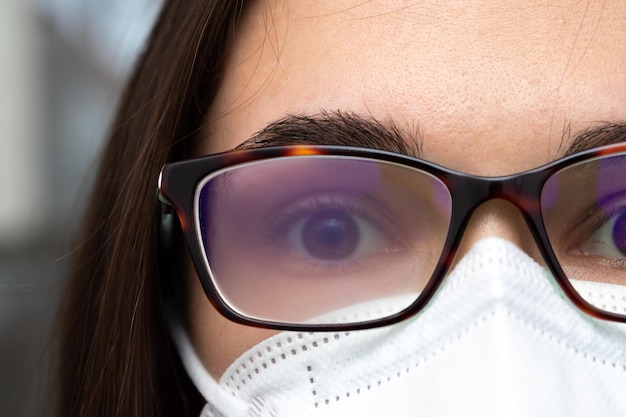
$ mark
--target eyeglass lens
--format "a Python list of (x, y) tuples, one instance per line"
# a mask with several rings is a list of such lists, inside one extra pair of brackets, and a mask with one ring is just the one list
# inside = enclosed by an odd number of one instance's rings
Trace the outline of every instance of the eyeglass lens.
[[(384, 161), (338, 156), (285, 157), (238, 165), (212, 174), (201, 183), (196, 195), (196, 217), (208, 267), (216, 290), (227, 304), (242, 315), (268, 321), (297, 324), (353, 323), (380, 319), (400, 312), (417, 300), (431, 278), (440, 260), (451, 222), (452, 204), (450, 193), (442, 181), (424, 171)], [(593, 160), (567, 167), (550, 178), (541, 192), (541, 207), (547, 234), (559, 263), (574, 287), (586, 301), (600, 309), (626, 315), (626, 155)]]
[(569, 166), (550, 177), (544, 186), (541, 197), (541, 209), (545, 227), (550, 243), (562, 269), (572, 285), (583, 299), (600, 310), (626, 315), (626, 155), (601, 157)]

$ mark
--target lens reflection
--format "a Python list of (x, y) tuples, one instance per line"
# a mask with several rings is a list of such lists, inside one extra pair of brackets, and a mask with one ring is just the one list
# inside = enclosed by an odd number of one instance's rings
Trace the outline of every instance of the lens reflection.
[(429, 280), (440, 257), (449, 228), (451, 208), (449, 193), (441, 181), (424, 172), (396, 164), (350, 157), (312, 156), (275, 159), (241, 165), (216, 173), (205, 179), (196, 197), (198, 222), (208, 265), (216, 288), (228, 305), (241, 314), (259, 319), (289, 323), (325, 324), (374, 320), (399, 312), (415, 301)]

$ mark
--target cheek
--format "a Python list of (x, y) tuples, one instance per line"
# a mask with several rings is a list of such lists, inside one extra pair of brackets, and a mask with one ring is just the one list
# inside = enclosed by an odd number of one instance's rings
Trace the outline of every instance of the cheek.
[(276, 331), (255, 328), (234, 323), (226, 319), (218, 313), (209, 301), (203, 289), (192, 265), (189, 264), (186, 272), (187, 288), (187, 324), (190, 337), (198, 356), (209, 373), (218, 380), (231, 363), (235, 361), (239, 356), (258, 343), (276, 333)]

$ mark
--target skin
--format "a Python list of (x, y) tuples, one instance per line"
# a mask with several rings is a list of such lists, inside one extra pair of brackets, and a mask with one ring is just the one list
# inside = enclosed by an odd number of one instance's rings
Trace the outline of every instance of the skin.
[[(246, 9), (227, 63), (228, 70), (209, 114), (205, 140), (198, 154), (208, 154), (232, 149), (271, 122), (288, 114), (317, 114), (322, 110), (351, 112), (393, 122), (410, 132), (419, 127), (423, 158), (462, 172), (491, 176), (509, 174), (534, 168), (562, 156), (572, 139), (568, 132), (578, 132), (602, 121), (626, 121), (626, 6), (620, 1), (585, 2), (572, 0), (546, 1), (421, 1), (417, 2), (284, 0), (252, 2)], [(219, 316), (207, 300), (191, 267), (189, 275), (190, 335), (205, 366), (218, 379), (231, 362), (272, 332), (236, 325)], [(491, 235), (508, 239), (538, 260), (537, 249), (518, 211), (507, 203), (495, 201), (484, 204), (474, 215), (463, 239), (459, 257), (477, 240)]]

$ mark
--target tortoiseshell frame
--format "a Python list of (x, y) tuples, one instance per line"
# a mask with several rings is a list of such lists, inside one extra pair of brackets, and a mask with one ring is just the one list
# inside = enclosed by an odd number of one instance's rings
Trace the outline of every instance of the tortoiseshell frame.
[[(540, 206), (540, 195), (544, 184), (552, 175), (570, 165), (598, 157), (626, 152), (626, 143), (622, 143), (584, 151), (522, 173), (498, 177), (479, 177), (456, 172), (426, 161), (404, 155), (363, 148), (328, 146), (285, 146), (233, 151), (164, 165), (159, 178), (158, 195), (161, 202), (175, 209), (197, 271), (207, 296), (212, 304), (224, 317), (235, 322), (252, 326), (281, 330), (306, 331), (340, 331), (373, 328), (396, 323), (411, 317), (425, 307), (443, 280), (453, 261), (464, 231), (473, 212), (482, 204), (493, 199), (502, 199), (511, 203), (520, 210), (545, 261), (562, 290), (577, 307), (592, 317), (619, 322), (626, 322), (626, 317), (597, 309), (580, 297), (566, 278), (551, 247), (542, 220)], [(440, 179), (448, 188), (452, 203), (451, 223), (441, 256), (429, 282), (417, 300), (406, 309), (392, 316), (371, 321), (347, 324), (317, 325), (278, 323), (265, 321), (243, 316), (229, 307), (220, 297), (212, 282), (209, 271), (205, 268), (201, 237), (196, 234), (197, 227), (194, 212), (194, 200), (197, 184), (205, 177), (213, 172), (239, 164), (268, 159), (286, 157), (313, 156), (317, 155), (349, 156), (396, 163), (424, 171)]]

